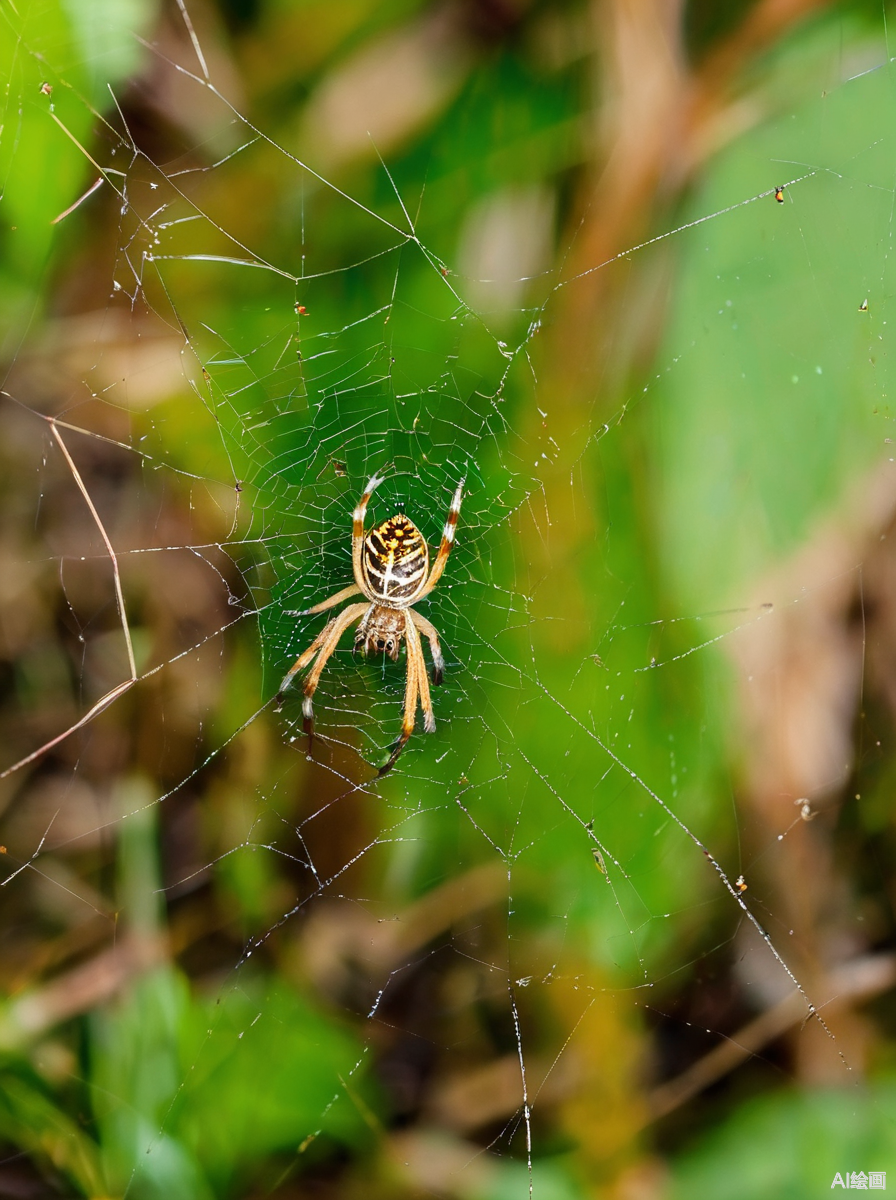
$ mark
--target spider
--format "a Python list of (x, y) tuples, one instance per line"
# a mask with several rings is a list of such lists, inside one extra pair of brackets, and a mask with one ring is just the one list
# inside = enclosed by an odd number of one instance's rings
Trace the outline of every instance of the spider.
[(413, 732), (418, 700), (423, 710), (425, 732), (436, 730), (420, 634), (428, 637), (433, 663), (432, 684), (441, 684), (445, 666), (436, 627), (412, 608), (435, 588), (444, 570), (453, 544), (465, 480), (461, 480), (454, 493), (437, 556), (430, 571), (428, 546), (420, 531), (408, 517), (400, 513), (382, 522), (365, 537), (364, 522), (369, 499), (384, 478), (374, 475), (369, 481), (353, 513), (352, 556), (354, 583), (297, 615), (308, 615), (326, 611), (359, 592), (365, 597), (365, 602), (352, 604), (330, 620), (284, 676), (277, 698), (279, 703), (295, 675), (317, 658), (304, 683), (303, 713), (307, 733), (313, 734), (313, 697), (325, 665), (347, 628), (361, 618), (353, 646), (365, 653), (385, 653), (396, 662), (403, 638), (407, 643), (407, 671), (401, 733), (380, 773), (390, 770)]

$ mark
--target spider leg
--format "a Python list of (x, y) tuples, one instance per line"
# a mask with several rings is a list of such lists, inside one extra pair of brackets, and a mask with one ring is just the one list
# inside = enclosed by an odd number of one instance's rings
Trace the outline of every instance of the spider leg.
[(278, 708), (282, 705), (285, 691), (289, 687), (294, 676), (300, 671), (311, 661), (327, 638), (338, 618), (334, 617), (329, 621), (288, 671), (281, 682), (276, 698)]
[(299, 657), (283, 678), (276, 698), (279, 706), (282, 702), (283, 697), (294, 676), (306, 666), (325, 646), (335, 632), (335, 640), (322, 657), (329, 657), (335, 647), (335, 643), (349, 624), (367, 608), (366, 604), (351, 605), (337, 616), (330, 619), (308, 647)]
[(409, 615), (419, 631), (428, 638), (433, 662), (432, 682), (434, 686), (439, 686), (442, 682), (445, 666), (444, 658), (441, 650), (438, 633), (434, 625), (418, 613), (411, 609)]
[(463, 478), (456, 488), (444, 529), (438, 553), (431, 569), (429, 577), (421, 591), (411, 602), (415, 603), (431, 592), (438, 582), (445, 568), (454, 540), (455, 532), (462, 501), (465, 480)]
[(435, 719), (433, 714), (429, 686), (429, 681), (419, 635), (409, 612), (405, 612), (407, 652), (409, 660), (413, 658), (418, 681), (420, 703), (424, 716), (424, 728), (427, 733), (435, 732)]
[(364, 538), (364, 523), (367, 506), (373, 491), (383, 482), (383, 478), (374, 474), (369, 480), (353, 514), (352, 551), (353, 572), (357, 589), (364, 592), (364, 582), (361, 567)]
[(298, 616), (310, 615), (325, 611), (335, 606), (353, 595), (357, 594), (361, 590), (356, 583), (345, 588), (331, 596), (327, 599), (307, 609), (294, 614)]
[(315, 652), (318, 656), (314, 666), (305, 680), (303, 705), (302, 706), (306, 732), (311, 734), (313, 730), (313, 714), (312, 699), (325, 664), (336, 648), (339, 640), (347, 628), (367, 611), (369, 606), (366, 602), (349, 606), (329, 622), (319, 637), (300, 658), (290, 672), (287, 679), (309, 661)]
[[(417, 632), (406, 615), (407, 657), (407, 672), (402, 727), (400, 736), (392, 746), (390, 756), (385, 765), (378, 770), (379, 777), (391, 770), (413, 732), (419, 691), (420, 667), (422, 660)], [(416, 644), (417, 655), (412, 649)]]

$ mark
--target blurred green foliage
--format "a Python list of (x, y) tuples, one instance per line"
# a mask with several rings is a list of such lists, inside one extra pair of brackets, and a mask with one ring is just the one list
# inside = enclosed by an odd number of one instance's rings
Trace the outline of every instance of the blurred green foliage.
[[(885, 133), (894, 110), (887, 72), (873, 71), (749, 133), (721, 156), (683, 215), (689, 221), (737, 203), (757, 177), (781, 182), (796, 176), (802, 183), (785, 190), (785, 204), (752, 203), (684, 232), (676, 303), (660, 359), (677, 365), (661, 383), (651, 435), (659, 478), (663, 568), (685, 608), (723, 606), (802, 542), (835, 501), (880, 460), (892, 417), (892, 367), (884, 339), (893, 313), (888, 277), (891, 147)], [(784, 76), (831, 45), (843, 29), (830, 28), (777, 67)]]
[(3, 352), (6, 362), (13, 357), (31, 322), (53, 305), (52, 276), (47, 273), (49, 254), (69, 230), (57, 231), (52, 223), (99, 175), (85, 156), (84, 142), (90, 140), (95, 124), (91, 110), (107, 111), (110, 100), (108, 88), (126, 80), (141, 58), (137, 38), (148, 29), (157, 11), (154, 0), (92, 0), (85, 4), (60, 0), (30, 2), (18, 8), (11, 5), (4, 10), (0, 32), (0, 72), (6, 82), (3, 137), (0, 141), (0, 176), (3, 180), (3, 222), (0, 246)]
[(706, 1137), (700, 1147), (683, 1155), (676, 1167), (670, 1197), (725, 1196), (735, 1200), (752, 1200), (770, 1196), (807, 1200), (831, 1189), (837, 1173), (845, 1181), (847, 1173), (887, 1172), (893, 1154), (896, 1093), (892, 1080), (884, 1078), (867, 1088), (795, 1093), (787, 1092), (750, 1101)]
[[(214, 749), (255, 712), (323, 622), (294, 615), (349, 583), (350, 515), (365, 476), (390, 465), (371, 508), (377, 521), (402, 504), (434, 544), (457, 479), (468, 480), (457, 546), (426, 611), (442, 633), (450, 661), (434, 738), (417, 738), (362, 820), (366, 843), (339, 842), (333, 880), (364, 854), (340, 895), (394, 914), (482, 862), (507, 867), (509, 903), (483, 941), (518, 996), (524, 1055), (571, 1053), (583, 1064), (582, 1101), (537, 1124), (532, 1182), (538, 1200), (590, 1195), (646, 1153), (638, 1069), (653, 1018), (634, 1006), (599, 1008), (605, 994), (664, 1002), (714, 944), (729, 944), (740, 914), (716, 873), (658, 796), (735, 878), (744, 866), (731, 801), (732, 667), (708, 645), (737, 624), (722, 609), (753, 601), (752, 584), (803, 542), (833, 501), (882, 457), (883, 423), (889, 419), (889, 259), (893, 196), (889, 68), (817, 93), (831, 62), (880, 33), (878, 17), (841, 11), (780, 47), (762, 82), (780, 112), (725, 148), (684, 201), (656, 217), (675, 236), (637, 253), (609, 307), (636, 323), (651, 272), (666, 279), (671, 300), (650, 320), (655, 362), (626, 360), (606, 390), (596, 370), (558, 526), (589, 513), (601, 532), (569, 566), (587, 602), (581, 611), (551, 577), (538, 577), (524, 523), (543, 500), (562, 397), (541, 391), (535, 321), (550, 326), (578, 171), (587, 157), (592, 83), (574, 46), (551, 50), (552, 15), (544, 5), (491, 43), (484, 35), (444, 102), (379, 161), (376, 152), (333, 166), (331, 187), (300, 165), (303, 106), (357, 52), (430, 13), (426, 5), (229, 5), (232, 59), (246, 94), (234, 102), (266, 135), (257, 139), (220, 109), (207, 128), (207, 157), (181, 151), (188, 132), (155, 134), (194, 171), (187, 182), (143, 158), (126, 161), (127, 133), (108, 96), (111, 85), (127, 116), (146, 118), (149, 103), (124, 83), (148, 61), (136, 37), (161, 18), (152, 3), (35, 3), (5, 18), (0, 57), (9, 85), (0, 167), (5, 183), (0, 269), (5, 359), (14, 362), (27, 327), (64, 306), (55, 289), (84, 263), (82, 236), (111, 271), (80, 303), (113, 310), (129, 287), (125, 242), (154, 311), (185, 335), (184, 378), (129, 419), (134, 446), (180, 472), (239, 492), (241, 506), (231, 552), (260, 610), (263, 668), (250, 642), (233, 651), (210, 723)], [(220, 851), (215, 896), (249, 954), (203, 979), (165, 962), (95, 1009), (71, 1036), (80, 1065), (64, 1085), (36, 1070), (28, 1046), (10, 1048), (3, 1066), (0, 1135), (51, 1166), (85, 1196), (210, 1197), (273, 1191), (305, 1166), (352, 1161), (386, 1190), (393, 1186), (380, 1146), (393, 1117), (363, 1005), (325, 1001), (266, 942), (300, 886), (264, 848), (282, 803), (292, 829), (332, 801), (331, 779), (305, 762), (305, 744), (288, 762), (254, 746), (263, 768), (210, 786), (206, 861)], [(892, 1084), (885, 1079), (862, 1090), (743, 1098), (734, 1084), (714, 1129), (669, 1153), (669, 1196), (810, 1197), (839, 1169), (876, 1169), (892, 1144)], [(336, 776), (369, 781), (399, 723), (403, 667), (353, 661), (346, 652), (329, 663), (316, 703)], [(548, 195), (550, 255), (507, 307), (476, 293), (471, 215), (499, 197), (507, 222), (525, 189)], [(142, 814), (117, 823), (118, 906), (124, 930), (150, 941), (165, 937), (152, 796), (125, 806)], [(466, 1051), (471, 1063), (518, 1048), (507, 995), (478, 995), (469, 1026), (433, 999), (421, 1040)], [(529, 1176), (520, 1136), (469, 1194), (480, 1200), (526, 1196)], [(107, 167), (113, 145), (130, 208), (105, 183), (93, 209), (50, 225), (94, 180), (81, 143)], [(276, 732), (290, 747), (301, 736), (297, 702), (289, 700)], [(209, 17), (199, 40), (210, 52), (225, 34)], [(550, 546), (552, 513), (534, 517)], [(149, 216), (164, 203), (164, 235)], [(783, 206), (768, 191), (787, 182)]]

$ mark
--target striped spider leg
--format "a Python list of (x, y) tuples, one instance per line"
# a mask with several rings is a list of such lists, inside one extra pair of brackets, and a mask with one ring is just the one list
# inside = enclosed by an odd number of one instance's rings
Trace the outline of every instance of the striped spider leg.
[(325, 665), (348, 626), (360, 619), (354, 645), (366, 654), (382, 653), (397, 661), (402, 642), (406, 643), (407, 669), (401, 733), (379, 774), (391, 769), (414, 730), (418, 702), (423, 711), (425, 732), (435, 731), (429, 683), (420, 637), (421, 633), (428, 639), (433, 661), (433, 685), (441, 684), (445, 665), (436, 628), (411, 607), (434, 589), (444, 570), (453, 544), (463, 493), (464, 480), (457, 484), (436, 558), (430, 570), (428, 545), (415, 524), (402, 513), (391, 517), (364, 535), (364, 522), (370, 497), (383, 478), (372, 476), (353, 513), (352, 556), (354, 583), (306, 610), (301, 616), (326, 611), (360, 592), (366, 601), (351, 605), (330, 620), (283, 678), (277, 698), (279, 702), (294, 676), (317, 658), (304, 683), (303, 711), (306, 731), (313, 733), (312, 699)]

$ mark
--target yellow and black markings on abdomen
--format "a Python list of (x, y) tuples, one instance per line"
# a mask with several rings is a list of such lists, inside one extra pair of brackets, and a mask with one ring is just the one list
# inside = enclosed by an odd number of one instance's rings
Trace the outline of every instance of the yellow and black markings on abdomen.
[(363, 572), (372, 593), (385, 602), (406, 601), (416, 593), (422, 585), (428, 573), (429, 557), (426, 542), (412, 521), (400, 513), (390, 518), (371, 531), (365, 540), (362, 561)]

